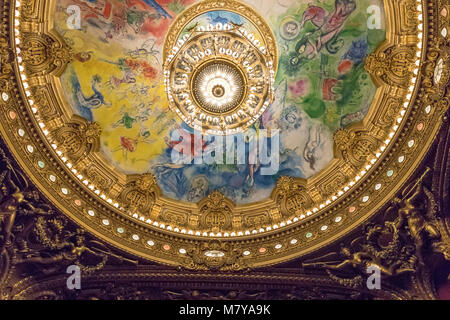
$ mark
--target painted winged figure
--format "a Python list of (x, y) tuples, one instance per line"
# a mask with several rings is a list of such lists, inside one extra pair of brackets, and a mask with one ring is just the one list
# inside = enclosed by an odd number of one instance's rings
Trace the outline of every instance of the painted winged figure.
[(317, 56), (324, 46), (329, 53), (336, 53), (343, 45), (343, 40), (338, 39), (338, 34), (342, 29), (346, 20), (356, 8), (356, 4), (355, 0), (336, 0), (334, 11), (329, 13), (322, 7), (311, 5), (307, 8), (303, 14), (301, 24), (301, 28), (303, 28), (306, 22), (310, 21), (316, 29), (312, 32), (306, 34), (297, 44), (295, 50), (295, 54), (290, 61), (292, 65), (298, 65), (303, 59), (312, 59)]

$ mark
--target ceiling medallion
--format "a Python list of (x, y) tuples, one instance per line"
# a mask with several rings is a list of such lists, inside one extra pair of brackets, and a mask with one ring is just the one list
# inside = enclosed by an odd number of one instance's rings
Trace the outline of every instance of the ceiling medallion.
[[(164, 82), (169, 102), (169, 107), (181, 117), (184, 122), (194, 129), (207, 134), (222, 135), (233, 134), (244, 131), (254, 123), (261, 116), (274, 100), (274, 80), (276, 68), (274, 62), (277, 56), (276, 45), (268, 49), (266, 35), (261, 32), (254, 34), (243, 26), (231, 23), (219, 23), (185, 29), (197, 17), (191, 15), (189, 11), (185, 11), (187, 16), (181, 14), (178, 20), (184, 20), (185, 24), (174, 23), (168, 33), (178, 35), (175, 43), (171, 37), (166, 37), (165, 49)], [(262, 23), (267, 25), (265, 29), (271, 30), (264, 21), (249, 21), (255, 26)], [(225, 5), (221, 10), (233, 9), (231, 5)]]

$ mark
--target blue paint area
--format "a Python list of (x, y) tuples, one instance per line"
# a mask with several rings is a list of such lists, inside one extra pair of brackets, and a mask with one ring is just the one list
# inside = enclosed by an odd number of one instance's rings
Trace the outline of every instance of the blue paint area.
[[(194, 160), (189, 164), (184, 164), (176, 165), (172, 164), (171, 155), (174, 149), (170, 147), (166, 148), (164, 155), (157, 160), (161, 165), (155, 167), (154, 172), (161, 187), (168, 196), (176, 196), (179, 200), (190, 201), (189, 196), (192, 192), (192, 181), (195, 177), (202, 176), (208, 177), (208, 186), (200, 194), (208, 194), (216, 190), (220, 191), (229, 198), (240, 203), (244, 203), (252, 200), (255, 191), (265, 190), (268, 196), (275, 186), (278, 180), (282, 176), (293, 176), (302, 177), (303, 175), (300, 169), (296, 168), (299, 161), (299, 157), (292, 153), (287, 152), (280, 155), (280, 170), (274, 175), (261, 175), (261, 169), (267, 166), (261, 165), (254, 167), (248, 163), (252, 152), (250, 143), (245, 143), (245, 159), (246, 164), (222, 165), (194, 164)], [(184, 124), (181, 128), (190, 134), (194, 134), (191, 128)], [(270, 151), (271, 148), (271, 138), (267, 138), (267, 146)], [(212, 137), (208, 145), (214, 146), (214, 138)]]
[(360, 64), (366, 56), (367, 54), (368, 49), (368, 45), (366, 41), (364, 40), (359, 40), (355, 41), (352, 41), (352, 43), (350, 47), (343, 57), (343, 59), (347, 59), (352, 61), (355, 65)]
[(79, 115), (85, 118), (90, 121), (94, 121), (93, 116), (92, 109), (96, 109), (104, 105), (108, 105), (105, 101), (103, 95), (97, 90), (96, 85), (101, 81), (98, 77), (94, 76), (92, 80), (92, 84), (91, 88), (94, 93), (93, 95), (87, 96), (83, 94), (79, 80), (75, 72), (73, 72), (70, 77), (70, 81), (72, 85), (73, 93), (73, 97), (75, 104), (76, 109)]
[(220, 23), (224, 24), (228, 23), (241, 24), (243, 23), (243, 18), (240, 16), (234, 13), (227, 11), (211, 11), (213, 12), (206, 13), (209, 23), (214, 24)]

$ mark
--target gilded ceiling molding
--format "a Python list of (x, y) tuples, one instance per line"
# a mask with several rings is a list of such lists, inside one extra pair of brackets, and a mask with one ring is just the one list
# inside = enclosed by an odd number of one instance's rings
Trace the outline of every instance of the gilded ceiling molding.
[(32, 29), (27, 34), (24, 31), (22, 47), (25, 49), (22, 52), (23, 60), (28, 76), (31, 80), (35, 77), (44, 76), (50, 74), (57, 76), (61, 75), (69, 62), (73, 59), (73, 54), (68, 46), (65, 45), (58, 35), (42, 34), (40, 35)]
[[(387, 28), (386, 40), (364, 63), (379, 89), (365, 120), (335, 133), (335, 158), (326, 169), (309, 179), (281, 178), (269, 200), (246, 205), (237, 205), (215, 192), (197, 204), (183, 203), (164, 197), (151, 175), (127, 176), (108, 163), (98, 151), (99, 128), (73, 116), (67, 107), (58, 78), (73, 57), (73, 51), (52, 28), (52, 13), (55, 1), (23, 0), (20, 6), (15, 1), (1, 0), (0, 33), (0, 132), (25, 173), (46, 197), (74, 222), (105, 242), (139, 257), (165, 264), (195, 269), (234, 270), (267, 266), (298, 258), (333, 243), (369, 219), (405, 185), (427, 153), (442, 123), (442, 117), (449, 105), (449, 40), (442, 30), (448, 26), (447, 4), (439, 0), (416, 1), (385, 1)], [(204, 0), (201, 4), (212, 10), (223, 2)], [(269, 52), (277, 52), (272, 41), (268, 36)], [(401, 229), (408, 223), (406, 218), (398, 222), (397, 228)], [(184, 27), (188, 18), (180, 18), (175, 22)], [(174, 43), (178, 33), (169, 35), (169, 43)], [(259, 20), (260, 16), (252, 15), (251, 20)], [(350, 260), (355, 252), (350, 250)]]
[(129, 176), (129, 181), (122, 192), (119, 197), (127, 210), (131, 212), (144, 211), (148, 211), (152, 210), (151, 215), (158, 214), (157, 208), (154, 204), (158, 195), (162, 194), (158, 187), (154, 176), (150, 174), (145, 175), (135, 176)]
[(75, 165), (80, 161), (88, 156), (89, 153), (94, 152), (99, 152), (100, 144), (101, 127), (96, 123), (92, 123), (81, 117), (74, 116), (73, 120), (63, 126), (55, 126), (56, 128), (50, 133), (55, 141), (60, 147), (62, 152), (66, 154), (72, 160)]

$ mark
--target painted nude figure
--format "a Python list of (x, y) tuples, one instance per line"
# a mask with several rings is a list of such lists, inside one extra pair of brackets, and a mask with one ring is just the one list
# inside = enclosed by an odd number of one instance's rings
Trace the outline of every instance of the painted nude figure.
[(317, 28), (314, 32), (308, 33), (297, 43), (295, 56), (291, 58), (291, 65), (297, 65), (304, 59), (314, 59), (324, 46), (331, 53), (335, 53), (337, 50), (331, 46), (339, 33), (342, 29), (346, 20), (356, 8), (355, 0), (335, 0), (335, 8), (333, 12), (329, 14), (327, 14), (326, 10), (320, 7), (311, 5), (304, 11), (301, 23), (301, 28), (303, 28), (306, 22), (309, 21)]

